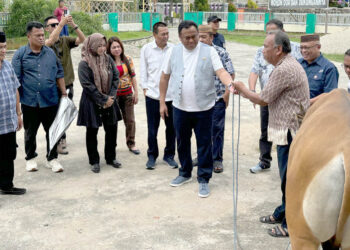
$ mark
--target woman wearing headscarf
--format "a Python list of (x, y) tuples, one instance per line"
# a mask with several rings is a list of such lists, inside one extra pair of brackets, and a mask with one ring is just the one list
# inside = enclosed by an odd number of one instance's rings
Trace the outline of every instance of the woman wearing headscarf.
[(88, 156), (92, 171), (96, 173), (100, 172), (100, 160), (97, 148), (97, 134), (100, 126), (103, 124), (105, 132), (105, 145), (104, 150), (106, 163), (116, 168), (120, 167), (121, 163), (116, 160), (116, 151), (117, 123), (121, 118), (120, 110), (115, 99), (119, 82), (118, 72), (112, 58), (106, 54), (106, 48), (107, 40), (102, 34), (94, 33), (87, 38), (84, 42), (82, 50), (82, 58), (78, 68), (78, 74), (80, 82), (83, 88), (80, 103), (77, 126), (86, 126), (86, 143)]

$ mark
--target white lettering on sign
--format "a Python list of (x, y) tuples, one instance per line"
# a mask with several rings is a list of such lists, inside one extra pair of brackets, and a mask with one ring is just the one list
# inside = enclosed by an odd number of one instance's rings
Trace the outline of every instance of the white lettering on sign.
[(272, 8), (317, 8), (327, 8), (327, 0), (269, 0), (269, 7)]

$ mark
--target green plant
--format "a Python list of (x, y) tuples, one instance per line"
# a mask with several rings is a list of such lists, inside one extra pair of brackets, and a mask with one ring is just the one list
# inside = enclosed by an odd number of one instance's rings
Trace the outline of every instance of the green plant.
[(193, 3), (190, 3), (190, 11), (193, 11), (194, 10), (194, 6)]
[(10, 7), (10, 11), (11, 15), (8, 25), (5, 29), (5, 31), (9, 37), (20, 36), (24, 36), (26, 32), (26, 24), (31, 21), (37, 21), (42, 22), (48, 16), (52, 15), (54, 10), (57, 6), (58, 0), (14, 0)]
[(258, 7), (258, 5), (252, 0), (248, 0), (247, 7), (247, 8), (252, 9), (257, 9)]
[[(102, 16), (98, 14), (95, 14), (91, 16), (90, 15), (83, 12), (72, 12), (71, 14), (74, 20), (74, 21), (84, 33), (85, 35), (89, 35), (96, 32), (100, 33), (103, 31), (102, 26)], [(69, 32), (73, 33), (71, 26)]]
[(228, 12), (237, 12), (237, 9), (235, 5), (231, 2), (231, 3), (228, 4)]
[(3, 11), (5, 6), (4, 0), (0, 0), (0, 11)]
[(208, 2), (208, 0), (195, 0), (194, 2), (195, 10), (198, 11), (208, 11), (210, 10)]

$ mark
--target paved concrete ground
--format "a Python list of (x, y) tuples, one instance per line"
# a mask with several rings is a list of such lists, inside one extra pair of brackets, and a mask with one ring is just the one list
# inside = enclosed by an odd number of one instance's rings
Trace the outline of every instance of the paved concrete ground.
[[(225, 171), (221, 174), (214, 174), (210, 184), (211, 196), (205, 199), (197, 197), (198, 186), (195, 180), (188, 184), (175, 188), (169, 186), (169, 182), (178, 175), (178, 170), (171, 169), (162, 163), (160, 154), (155, 171), (145, 170), (147, 143), (147, 129), (144, 98), (140, 91), (140, 102), (135, 108), (137, 127), (137, 145), (142, 153), (138, 156), (131, 154), (125, 144), (125, 131), (123, 123), (119, 122), (117, 156), (124, 166), (119, 170), (106, 165), (103, 159), (103, 149), (104, 133), (102, 128), (99, 134), (99, 149), (102, 167), (100, 175), (90, 172), (85, 145), (85, 128), (76, 126), (75, 121), (67, 132), (69, 156), (58, 156), (66, 171), (56, 174), (45, 168), (45, 140), (42, 126), (38, 135), (39, 171), (32, 173), (25, 172), (23, 130), (17, 134), (19, 148), (16, 162), (15, 185), (21, 187), (26, 187), (28, 191), (26, 195), (18, 197), (10, 196), (0, 196), (0, 249), (209, 249), (233, 249), (233, 179), (231, 145), (232, 99), (227, 111), (224, 156)], [(242, 250), (277, 250), (286, 249), (289, 239), (275, 239), (267, 235), (266, 230), (270, 227), (262, 224), (258, 221), (259, 216), (270, 214), (280, 201), (281, 193), (275, 151), (271, 171), (255, 175), (249, 173), (249, 168), (258, 162), (259, 110), (253, 108), (252, 104), (245, 100), (241, 100), (241, 138), (239, 160), (239, 181), (238, 232)], [(246, 82), (255, 53), (256, 47), (232, 43), (228, 43), (227, 46), (233, 60), (238, 79)], [(137, 73), (139, 72), (139, 46), (125, 46), (134, 57)], [(161, 153), (165, 145), (163, 124), (161, 124), (158, 141)], [(79, 104), (81, 89), (79, 81), (76, 81), (74, 103)], [(337, 65), (341, 75), (340, 86), (345, 88), (347, 80), (338, 62)], [(80, 52), (77, 48), (73, 53), (75, 68), (80, 60)], [(172, 29), (171, 40), (177, 42), (176, 31)], [(193, 140), (192, 154), (195, 155), (195, 140)], [(238, 97), (235, 97), (235, 105), (238, 106)], [(197, 177), (195, 168), (192, 177)]]

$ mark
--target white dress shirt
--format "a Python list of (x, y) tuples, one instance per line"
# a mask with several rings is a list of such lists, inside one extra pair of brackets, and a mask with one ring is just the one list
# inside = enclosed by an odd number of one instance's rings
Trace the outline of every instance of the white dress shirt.
[[(166, 48), (162, 49), (158, 47), (155, 41), (149, 43), (144, 45), (141, 50), (140, 67), (140, 82), (142, 89), (147, 89), (146, 96), (154, 99), (159, 100), (160, 95), (159, 92), (159, 84), (162, 71), (162, 67), (165, 57), (166, 53), (170, 48), (174, 46), (173, 44), (167, 42)], [(172, 99), (169, 92), (168, 90), (165, 101), (171, 101)]]
[[(176, 108), (189, 112), (196, 112), (208, 110), (215, 105), (215, 100), (207, 107), (203, 110), (198, 107), (197, 102), (195, 87), (195, 82), (194, 77), (197, 65), (200, 48), (200, 44), (199, 42), (195, 49), (191, 50), (187, 50), (184, 46), (183, 49), (183, 53), (184, 75), (183, 88), (180, 105)], [(214, 47), (210, 47), (210, 54), (214, 72), (224, 67), (223, 66), (218, 54)], [(166, 58), (164, 62), (162, 67), (162, 71), (166, 74), (171, 74), (171, 62), (170, 58), (172, 53), (172, 48), (170, 48), (166, 55)]]

